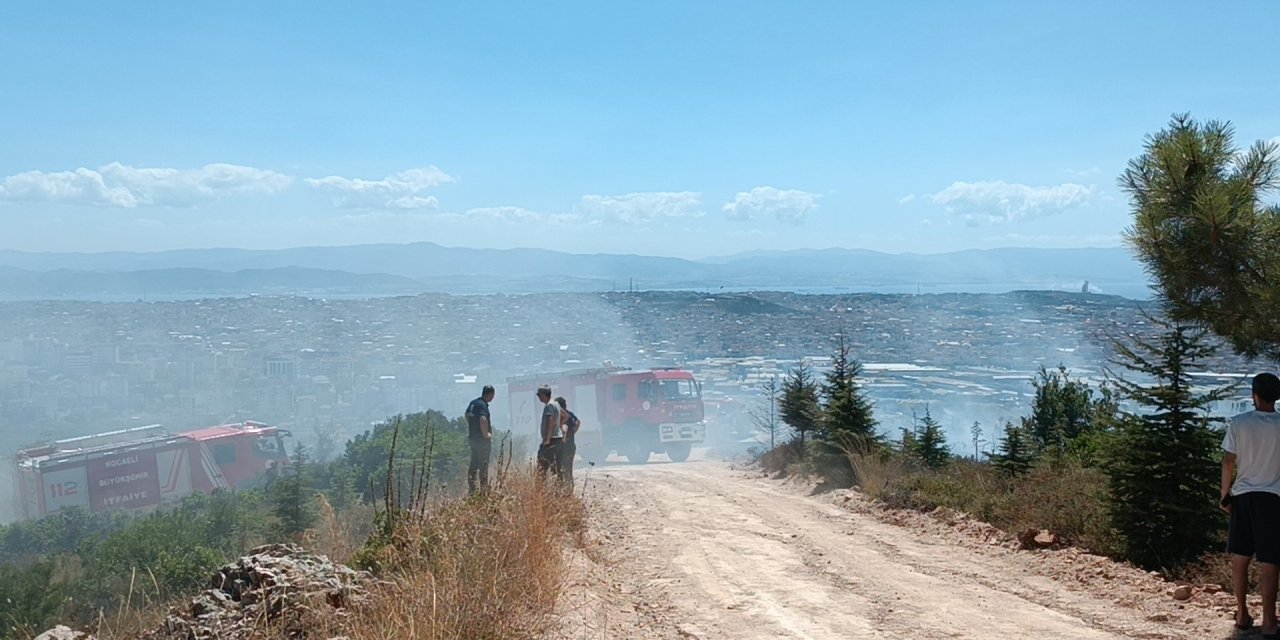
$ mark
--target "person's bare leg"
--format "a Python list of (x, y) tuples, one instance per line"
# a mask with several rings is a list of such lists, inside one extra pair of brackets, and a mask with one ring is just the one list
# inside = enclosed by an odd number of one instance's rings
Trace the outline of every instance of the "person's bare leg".
[(1231, 561), (1233, 591), (1237, 602), (1236, 620), (1237, 624), (1249, 618), (1249, 613), (1247, 607), (1248, 581), (1248, 569), (1252, 557), (1232, 554)]
[(1274, 634), (1277, 630), (1276, 605), (1278, 576), (1280, 576), (1280, 566), (1268, 563), (1260, 563), (1260, 588), (1262, 600), (1262, 634)]

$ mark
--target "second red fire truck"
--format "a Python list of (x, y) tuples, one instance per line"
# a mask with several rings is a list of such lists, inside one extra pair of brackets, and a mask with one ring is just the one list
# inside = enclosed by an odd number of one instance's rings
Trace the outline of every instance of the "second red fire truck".
[(632, 463), (645, 463), (653, 453), (665, 454), (673, 461), (681, 462), (689, 458), (692, 447), (702, 443), (705, 438), (704, 411), (700, 385), (689, 371), (676, 368), (633, 370), (608, 366), (604, 367), (511, 377), (507, 380), (513, 433), (537, 435), (538, 402), (534, 394), (540, 385), (551, 386), (553, 396), (564, 396), (569, 407), (582, 422), (576, 441), (578, 453), (584, 460), (599, 462), (615, 451)]

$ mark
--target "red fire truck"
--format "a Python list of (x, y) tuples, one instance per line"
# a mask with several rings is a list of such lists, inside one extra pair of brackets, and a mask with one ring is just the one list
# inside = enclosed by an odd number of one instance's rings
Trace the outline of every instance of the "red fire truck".
[(133, 428), (56, 441), (49, 445), (21, 450), (16, 457), (18, 503), (23, 516), (35, 519), (67, 508), (78, 507), (91, 511), (149, 509), (196, 492), (209, 493), (218, 488), (229, 489), (241, 488), (261, 478), (272, 466), (288, 464), (283, 441), (289, 431), (249, 421), (194, 430), (174, 435), (155, 425)]
[(583, 422), (576, 440), (579, 455), (585, 460), (599, 462), (615, 451), (632, 463), (646, 463), (651, 453), (664, 453), (673, 461), (681, 462), (688, 459), (693, 445), (701, 443), (706, 436), (700, 385), (689, 371), (675, 368), (635, 370), (607, 367), (512, 377), (507, 380), (513, 433), (538, 435), (539, 404), (535, 395), (538, 387), (545, 384), (551, 387), (553, 396), (565, 396), (569, 408)]

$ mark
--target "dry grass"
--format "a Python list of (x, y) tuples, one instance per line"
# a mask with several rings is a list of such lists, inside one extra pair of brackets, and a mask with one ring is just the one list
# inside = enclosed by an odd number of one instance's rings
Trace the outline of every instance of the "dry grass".
[(848, 447), (843, 452), (854, 475), (855, 483), (863, 493), (874, 499), (882, 499), (893, 484), (899, 482), (907, 473), (907, 469), (901, 461), (880, 451), (872, 451), (865, 447)]
[[(583, 502), (568, 489), (540, 477), (530, 465), (514, 466), (510, 443), (501, 447), (492, 490), (468, 498), (448, 497), (433, 492), (429, 482), (432, 438), (425, 444), (421, 464), (415, 464), (406, 486), (409, 496), (389, 493), (379, 514), (370, 506), (337, 512), (321, 498), (322, 525), (303, 536), (308, 545), (332, 559), (374, 571), (379, 580), (360, 604), (338, 611), (324, 605), (301, 607), (269, 620), (257, 620), (243, 637), (264, 640), (344, 637), (350, 640), (416, 638), (432, 640), (519, 639), (542, 636), (554, 627), (556, 604), (564, 589), (566, 547), (584, 544), (586, 512)], [(157, 601), (136, 603), (126, 598), (116, 616), (99, 620), (97, 636), (102, 640), (145, 637), (145, 630), (157, 628), (167, 607)], [(399, 487), (393, 471), (388, 472), (387, 487)]]
[(335, 562), (348, 563), (363, 546), (364, 542), (374, 531), (375, 510), (371, 505), (358, 504), (352, 505), (340, 511), (335, 510), (323, 494), (317, 494), (316, 499), (320, 515), (320, 523), (315, 529), (309, 530), (302, 535), (302, 545), (316, 553), (327, 556)]
[(169, 603), (157, 600), (155, 595), (162, 591), (149, 572), (141, 572), (136, 570), (131, 573), (128, 589), (122, 596), (115, 612), (100, 611), (94, 635), (101, 640), (141, 638), (147, 630), (157, 628), (163, 621), (169, 608)]
[[(349, 533), (359, 528), (352, 514), (325, 511), (325, 524), (308, 536), (319, 548), (326, 546), (335, 559), (344, 557), (373, 570), (380, 580), (370, 588), (367, 601), (339, 612), (317, 602), (316, 606), (294, 611), (274, 620), (259, 620), (245, 638), (267, 640), (344, 637), (350, 640), (386, 640), (408, 638), (428, 640), (519, 639), (543, 636), (554, 630), (556, 603), (565, 589), (565, 549), (581, 541), (586, 515), (582, 501), (552, 483), (542, 482), (530, 468), (505, 472), (491, 493), (466, 498), (440, 499), (431, 506), (401, 513), (390, 528), (378, 533), (358, 552), (351, 546)], [(163, 602), (124, 599), (119, 611), (100, 619), (96, 636), (103, 640), (144, 637), (146, 630), (158, 628), (168, 607)]]
[(1038, 465), (1023, 476), (1008, 478), (989, 465), (962, 460), (956, 460), (942, 470), (912, 469), (890, 482), (877, 497), (891, 506), (927, 511), (943, 507), (963, 512), (1011, 533), (1034, 529), (1049, 529), (1065, 542), (1102, 555), (1117, 556), (1121, 550), (1119, 534), (1111, 527), (1108, 512), (1110, 501), (1106, 477), (1101, 471), (1070, 462)]
[(762, 452), (756, 457), (761, 469), (778, 477), (782, 477), (788, 474), (790, 469), (803, 460), (803, 450), (798, 441), (792, 440)]
[[(1171, 580), (1188, 582), (1197, 585), (1210, 584), (1219, 585), (1229, 592), (1234, 592), (1230, 564), (1230, 555), (1224, 552), (1212, 552), (1202, 556), (1194, 562), (1173, 571), (1166, 576)], [(1248, 584), (1249, 593), (1257, 593), (1260, 580), (1260, 570), (1259, 563), (1253, 561), (1250, 565)]]
[(563, 589), (565, 570), (563, 552), (584, 527), (585, 515), (581, 500), (539, 480), (531, 470), (505, 474), (499, 486), (489, 494), (443, 503), (424, 513), (401, 518), (387, 537), (376, 541), (356, 557), (361, 562), (376, 569), (385, 580), (373, 593), (370, 601), (341, 616), (325, 612), (306, 624), (319, 637), (344, 636), (353, 640), (405, 638), (441, 639), (513, 639), (540, 636), (553, 628), (555, 604)]

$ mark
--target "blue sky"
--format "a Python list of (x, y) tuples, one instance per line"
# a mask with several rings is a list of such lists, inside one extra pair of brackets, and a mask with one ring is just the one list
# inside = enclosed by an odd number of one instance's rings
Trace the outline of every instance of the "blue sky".
[(1241, 142), (1280, 139), (1280, 69), (1275, 48), (1280, 2), (1256, 0), (1220, 5), (1187, 2), (955, 3), (760, 2), (330, 3), (32, 3), (0, 9), (0, 191), (0, 249), (96, 251), (226, 246), (255, 248), (411, 241), (486, 247), (538, 246), (576, 252), (618, 252), (701, 257), (749, 250), (836, 246), (922, 252), (1005, 246), (1116, 246), (1129, 209), (1114, 180), (1148, 134), (1178, 112), (1234, 121)]

